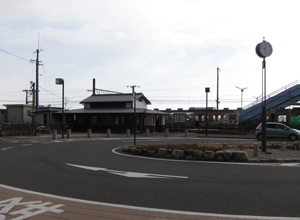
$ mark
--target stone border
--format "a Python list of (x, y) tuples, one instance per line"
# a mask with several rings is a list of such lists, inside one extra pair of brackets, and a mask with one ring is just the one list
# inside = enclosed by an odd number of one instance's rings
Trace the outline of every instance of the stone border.
[[(170, 159), (189, 160), (211, 161), (228, 162), (241, 162), (264, 163), (287, 163), (300, 162), (300, 158), (273, 158), (269, 159), (263, 158), (258, 158), (257, 153), (259, 146), (256, 144), (248, 148), (253, 149), (254, 158), (250, 158), (247, 152), (242, 150), (245, 149), (243, 145), (239, 146), (240, 150), (236, 151), (227, 149), (227, 144), (223, 144), (223, 150), (187, 150), (161, 148), (157, 150), (149, 149), (143, 149), (137, 148), (133, 146), (127, 146), (123, 147), (123, 152), (128, 153), (133, 155), (151, 157)], [(300, 143), (296, 142), (292, 144), (287, 144), (284, 142), (280, 144), (267, 144), (267, 148), (279, 149), (284, 152), (287, 149), (300, 150)], [(228, 148), (231, 148), (230, 145)]]
[(157, 150), (153, 150), (141, 149), (129, 146), (122, 147), (124, 152), (133, 154), (133, 155), (153, 157), (171, 159), (193, 160), (210, 161), (215, 161), (238, 162), (249, 162), (250, 160), (248, 155), (247, 152), (243, 151), (239, 151), (217, 150), (218, 151), (207, 150), (203, 151), (199, 150), (185, 150), (171, 149), (161, 148)]

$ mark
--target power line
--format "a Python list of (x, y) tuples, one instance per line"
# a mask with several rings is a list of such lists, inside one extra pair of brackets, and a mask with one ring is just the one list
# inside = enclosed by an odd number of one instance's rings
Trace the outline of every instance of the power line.
[(18, 58), (26, 61), (31, 62), (31, 60), (27, 59), (21, 57), (6, 51), (0, 48), (0, 52), (1, 51), (8, 54)]

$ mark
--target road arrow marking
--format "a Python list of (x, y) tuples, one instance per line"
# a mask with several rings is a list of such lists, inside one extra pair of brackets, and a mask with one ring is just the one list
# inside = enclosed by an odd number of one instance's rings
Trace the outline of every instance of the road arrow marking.
[(164, 179), (177, 178), (186, 179), (189, 177), (183, 176), (164, 175), (156, 174), (152, 174), (133, 172), (121, 171), (113, 170), (105, 169), (107, 168), (94, 167), (79, 165), (65, 163), (67, 165), (79, 168), (84, 169), (95, 171), (102, 171), (117, 175), (123, 176), (131, 178), (160, 178)]

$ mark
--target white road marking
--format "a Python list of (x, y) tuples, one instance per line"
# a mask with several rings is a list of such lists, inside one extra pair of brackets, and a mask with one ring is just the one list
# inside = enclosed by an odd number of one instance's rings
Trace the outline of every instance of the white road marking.
[(80, 165), (70, 164), (66, 163), (67, 165), (79, 168), (84, 169), (95, 171), (102, 171), (117, 175), (123, 176), (131, 178), (164, 178), (162, 179), (177, 178), (186, 179), (189, 177), (183, 176), (176, 176), (168, 175), (152, 174), (133, 172), (121, 171), (113, 170), (105, 169), (107, 168), (93, 167)]
[(20, 145), (24, 147), (25, 146), (31, 146), (33, 144), (22, 144), (24, 145)]
[[(62, 213), (65, 210), (57, 209), (65, 205), (59, 204), (51, 206), (48, 206), (54, 204), (51, 202), (46, 202), (42, 203), (42, 201), (38, 201), (22, 202), (20, 201), (24, 198), (22, 197), (16, 197), (14, 198), (8, 199), (0, 201), (0, 220), (4, 219), (10, 215), (18, 215), (18, 217), (12, 219), (17, 219), (19, 220), (26, 219), (29, 217), (31, 217), (42, 214), (46, 212)], [(21, 206), (22, 209), (18, 208)], [(2, 215), (5, 214), (7, 215)]]
[(13, 147), (6, 147), (8, 148), (4, 148), (0, 149), (0, 151), (5, 151), (12, 148)]
[(300, 163), (282, 163), (281, 166), (299, 166), (300, 164)]

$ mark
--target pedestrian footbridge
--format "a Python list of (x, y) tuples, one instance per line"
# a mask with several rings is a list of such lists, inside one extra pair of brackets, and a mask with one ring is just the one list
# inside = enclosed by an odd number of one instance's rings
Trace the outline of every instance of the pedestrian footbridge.
[[(280, 108), (285, 107), (287, 107), (291, 105), (299, 105), (300, 97), (300, 84), (298, 84), (298, 80), (294, 82), (289, 84), (285, 86), (266, 96), (266, 104), (267, 110)], [(243, 123), (245, 121), (253, 118), (261, 114), (262, 110), (262, 97), (254, 102), (244, 107), (243, 111), (239, 115), (239, 123)]]

